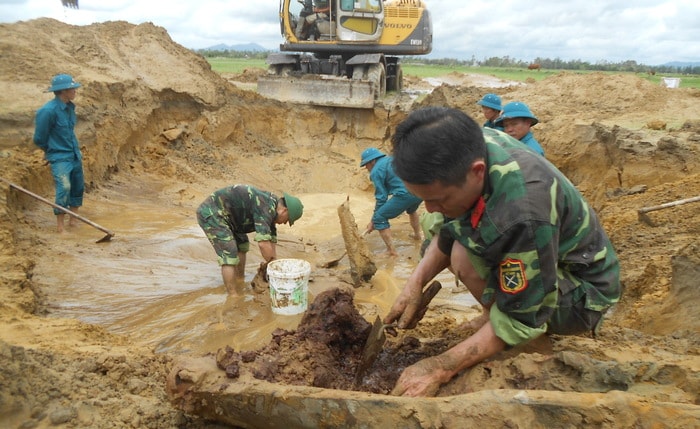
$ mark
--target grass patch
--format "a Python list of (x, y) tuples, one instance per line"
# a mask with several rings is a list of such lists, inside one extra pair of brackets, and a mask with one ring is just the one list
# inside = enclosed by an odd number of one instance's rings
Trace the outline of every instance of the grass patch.
[(538, 81), (555, 74), (559, 73), (559, 70), (549, 70), (533, 71), (525, 69), (508, 68), (486, 67), (453, 66), (441, 65), (426, 65), (418, 63), (403, 63), (402, 68), (405, 75), (415, 76), (421, 78), (439, 77), (447, 74), (454, 73), (476, 74), (493, 76), (499, 79), (517, 81), (523, 82), (530, 78)]
[(611, 75), (626, 74), (632, 74), (661, 86), (661, 81), (663, 77), (676, 77), (681, 79), (680, 88), (696, 88), (700, 89), (700, 76), (696, 75), (670, 74), (662, 74), (650, 75), (646, 73), (638, 73), (614, 71), (605, 72), (585, 70), (557, 70), (543, 69), (539, 71), (514, 68), (453, 66), (441, 65), (425, 65), (418, 63), (405, 63), (401, 65), (405, 75), (415, 76), (420, 78), (439, 77), (453, 72), (460, 73), (486, 75), (493, 76), (500, 79), (523, 82), (529, 79), (539, 81), (562, 72), (566, 72), (579, 74), (598, 73), (602, 73)]
[(651, 81), (660, 85), (663, 77), (676, 77), (681, 79), (680, 84), (680, 88), (693, 88), (700, 89), (700, 76), (696, 75), (670, 74), (660, 74), (656, 73), (658, 74), (654, 76), (646, 76), (645, 78)]
[(226, 58), (228, 57), (206, 57), (205, 59), (209, 62), (213, 70), (220, 73), (232, 73), (237, 74), (242, 72), (247, 69), (259, 68), (267, 71), (267, 65), (264, 59)]
[[(454, 66), (406, 62), (401, 64), (404, 75), (422, 78), (440, 77), (452, 73), (461, 73), (487, 75), (506, 80), (524, 82), (529, 79), (539, 81), (563, 71), (578, 74), (594, 73), (598, 71), (578, 70), (551, 70), (545, 69), (538, 71), (515, 68)], [(229, 58), (225, 57), (206, 57), (213, 70), (220, 73), (231, 73), (235, 74), (242, 73), (247, 69), (257, 68), (267, 70), (267, 65), (264, 59)], [(662, 77), (676, 77), (681, 79), (680, 88), (695, 88), (700, 89), (700, 75), (664, 74), (649, 75), (645, 73), (636, 73), (612, 71), (610, 72), (598, 72), (612, 75), (621, 74), (634, 74), (639, 77), (661, 86)]]

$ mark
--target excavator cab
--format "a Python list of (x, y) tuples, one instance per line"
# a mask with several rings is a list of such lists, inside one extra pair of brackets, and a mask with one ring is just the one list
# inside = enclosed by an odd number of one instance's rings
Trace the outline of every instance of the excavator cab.
[(379, 41), (382, 29), (381, 25), (384, 19), (384, 9), (381, 0), (340, 0), (338, 15), (338, 38), (341, 40), (364, 41)]
[(353, 42), (377, 42), (381, 36), (381, 24), (384, 17), (382, 0), (299, 0), (295, 2), (290, 0), (281, 0), (281, 24), (282, 34), (288, 42), (344, 41)]

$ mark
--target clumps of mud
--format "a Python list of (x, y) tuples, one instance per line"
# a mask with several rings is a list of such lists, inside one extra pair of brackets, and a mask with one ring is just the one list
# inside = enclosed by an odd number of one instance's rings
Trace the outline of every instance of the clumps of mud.
[[(253, 378), (286, 385), (309, 386), (331, 389), (389, 394), (405, 368), (425, 358), (438, 355), (474, 333), (458, 324), (455, 319), (447, 316), (423, 318), (415, 329), (399, 331), (396, 337), (388, 337), (384, 347), (361, 381), (356, 384), (355, 375), (362, 359), (363, 349), (372, 327), (357, 310), (353, 302), (354, 291), (349, 288), (337, 288), (327, 290), (318, 295), (303, 317), (296, 330), (277, 329), (268, 344), (257, 350), (236, 352), (229, 345), (216, 353), (217, 366), (230, 378), (243, 380)], [(532, 342), (501, 353), (457, 375), (437, 391), (435, 396), (448, 396), (483, 390), (498, 389), (516, 389), (589, 392), (627, 391), (667, 370), (658, 368), (650, 362), (637, 361), (622, 363), (593, 359), (586, 355), (592, 351), (567, 350), (568, 341), (556, 336), (544, 336)], [(593, 349), (610, 345), (597, 345), (589, 338), (588, 348)], [(657, 368), (640, 375), (639, 366)], [(668, 399), (663, 393), (654, 393), (661, 399)], [(556, 346), (560, 341), (564, 342), (563, 347)]]
[(392, 389), (401, 372), (408, 366), (426, 357), (441, 353), (448, 347), (447, 343), (438, 341), (424, 344), (414, 336), (402, 335), (388, 341), (360, 384), (355, 384), (355, 375), (361, 360), (363, 349), (371, 330), (371, 324), (362, 317), (353, 304), (353, 290), (336, 288), (327, 290), (318, 295), (307, 310), (296, 330), (277, 329), (273, 332), (271, 342), (258, 350), (236, 352), (229, 346), (218, 351), (216, 356), (217, 366), (225, 371), (228, 378), (238, 378), (247, 370), (254, 378), (276, 383), (388, 394)]

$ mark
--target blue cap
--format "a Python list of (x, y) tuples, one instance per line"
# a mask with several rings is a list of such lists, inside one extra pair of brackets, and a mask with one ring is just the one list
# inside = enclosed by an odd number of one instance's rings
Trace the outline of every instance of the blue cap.
[(489, 94), (484, 95), (482, 99), (477, 102), (477, 104), (499, 111), (502, 109), (501, 103), (501, 99), (498, 95), (491, 93), (487, 93)]
[(51, 81), (51, 86), (44, 92), (53, 92), (81, 87), (81, 84), (73, 80), (73, 77), (67, 74), (58, 74), (53, 77)]
[(368, 163), (376, 159), (387, 156), (379, 150), (373, 147), (371, 147), (364, 150), (361, 155), (361, 160), (360, 167), (364, 167)]
[(525, 103), (519, 102), (510, 102), (503, 107), (502, 114), (496, 119), (495, 124), (498, 125), (506, 118), (529, 118), (531, 121), (531, 125), (536, 125), (539, 121), (533, 114)]

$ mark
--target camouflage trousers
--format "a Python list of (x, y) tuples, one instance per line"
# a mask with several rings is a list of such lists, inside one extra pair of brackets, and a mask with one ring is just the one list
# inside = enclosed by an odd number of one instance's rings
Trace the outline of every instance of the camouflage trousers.
[(228, 216), (215, 204), (214, 199), (210, 197), (201, 204), (197, 210), (197, 219), (198, 223), (216, 252), (219, 265), (238, 265), (239, 261), (238, 254), (240, 252), (245, 253), (249, 251), (250, 245), (246, 233), (236, 233), (233, 227), (228, 220)]
[[(547, 333), (563, 335), (570, 335), (591, 332), (595, 336), (600, 328), (605, 313), (607, 309), (600, 311), (590, 309), (586, 307), (586, 293), (581, 294), (569, 280), (565, 279), (559, 279), (560, 286), (557, 307), (554, 313), (549, 320), (548, 325)], [(579, 288), (583, 287), (585, 292), (585, 286), (581, 285)]]

